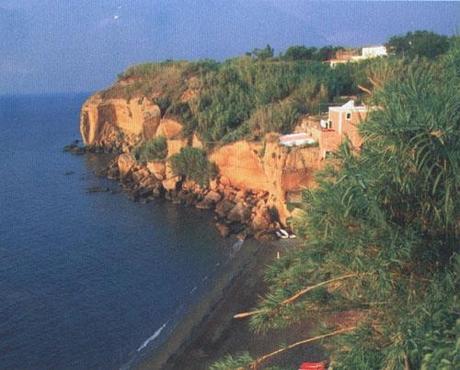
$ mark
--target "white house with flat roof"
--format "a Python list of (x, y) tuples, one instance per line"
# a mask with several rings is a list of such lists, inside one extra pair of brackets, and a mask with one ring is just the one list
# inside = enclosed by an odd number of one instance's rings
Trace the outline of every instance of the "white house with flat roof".
[(386, 56), (388, 55), (386, 47), (382, 45), (376, 46), (363, 47), (361, 50), (361, 55), (354, 55), (350, 52), (346, 53), (342, 51), (341, 54), (336, 53), (336, 58), (328, 61), (331, 67), (334, 68), (338, 64), (353, 62), (357, 62), (378, 57)]
[(308, 135), (305, 133), (294, 133), (296, 134), (291, 134), (280, 136), (279, 141), (281, 145), (289, 147), (307, 145), (311, 145), (316, 143), (316, 140), (312, 137)]
[(381, 45), (378, 46), (374, 46), (364, 47), (363, 46), (361, 56), (365, 59), (373, 58), (383, 56), (387, 56), (387, 50), (385, 46)]

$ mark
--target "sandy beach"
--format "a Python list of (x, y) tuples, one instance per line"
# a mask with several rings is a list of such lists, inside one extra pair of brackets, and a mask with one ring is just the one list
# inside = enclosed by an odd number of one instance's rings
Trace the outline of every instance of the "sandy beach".
[[(189, 311), (185, 318), (181, 321), (167, 340), (156, 352), (142, 361), (136, 368), (140, 370), (173, 369), (207, 369), (213, 363), (227, 354), (235, 354), (239, 352), (248, 351), (255, 357), (272, 351), (278, 348), (280, 344), (293, 342), (308, 335), (310, 329), (309, 325), (300, 325), (282, 330), (271, 331), (265, 334), (255, 334), (249, 329), (248, 320), (233, 320), (233, 315), (251, 309), (257, 302), (260, 296), (264, 294), (266, 288), (263, 278), (265, 267), (275, 259), (278, 252), (285, 253), (286, 248), (295, 248), (298, 241), (281, 241), (260, 243), (250, 239), (244, 243), (243, 247), (228, 265), (224, 267), (221, 275), (209, 293)], [(309, 346), (294, 350), (276, 358), (265, 365), (276, 365), (296, 369), (300, 362), (322, 360), (324, 356), (319, 346)]]

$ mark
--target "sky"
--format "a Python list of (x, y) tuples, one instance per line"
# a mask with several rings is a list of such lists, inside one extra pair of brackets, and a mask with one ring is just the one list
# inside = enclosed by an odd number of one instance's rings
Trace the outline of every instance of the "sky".
[(114, 82), (117, 74), (134, 64), (169, 59), (191, 59), (210, 58), (219, 60), (243, 54), (247, 51), (270, 44), (277, 54), (292, 45), (320, 46), (329, 45), (356, 46), (382, 44), (394, 35), (422, 29), (448, 35), (457, 34), (460, 29), (460, 2), (320, 1), (293, 0), (0, 0), (0, 95), (66, 92), (89, 92), (104, 88)]

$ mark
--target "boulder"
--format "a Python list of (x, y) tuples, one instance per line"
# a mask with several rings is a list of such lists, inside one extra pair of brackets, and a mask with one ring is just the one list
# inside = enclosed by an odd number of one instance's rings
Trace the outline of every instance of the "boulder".
[(209, 189), (214, 190), (212, 191), (217, 191), (219, 189), (219, 185), (217, 180), (215, 179), (214, 179), (210, 181), (209, 185)]
[(114, 180), (112, 179), (117, 179), (120, 175), (119, 171), (117, 167), (111, 164), (107, 169), (107, 176), (108, 178)]
[(243, 189), (244, 190), (240, 190), (236, 193), (235, 198), (237, 201), (241, 201), (245, 200), (249, 193), (247, 190)]
[(211, 201), (204, 199), (202, 200), (196, 204), (196, 208), (201, 209), (209, 209), (213, 208), (213, 204), (214, 205)]
[(137, 190), (137, 197), (140, 198), (146, 198), (152, 195), (152, 189), (150, 188), (141, 188)]
[(251, 209), (248, 207), (242, 202), (238, 202), (231, 210), (227, 215), (227, 219), (233, 222), (246, 223), (251, 214)]
[(122, 179), (129, 175), (131, 171), (136, 164), (136, 162), (134, 158), (129, 154), (124, 154), (120, 155), (117, 160), (118, 169), (119, 169), (120, 176)]
[[(196, 207), (200, 209), (210, 209), (214, 208), (215, 204), (219, 202), (222, 198), (222, 196), (217, 192), (213, 191), (209, 191), (204, 197), (203, 200), (198, 203), (197, 203)], [(195, 189), (195, 192), (198, 196), (200, 193), (199, 189)]]
[(163, 193), (163, 189), (160, 183), (157, 183), (152, 190), (152, 196), (155, 197), (160, 197)]
[(203, 149), (203, 144), (196, 134), (194, 132), (192, 140), (192, 147), (200, 149)]
[(145, 188), (152, 189), (158, 186), (158, 181), (153, 175), (149, 175), (141, 180), (139, 184), (140, 187)]
[(233, 208), (235, 205), (234, 203), (226, 199), (224, 199), (217, 204), (216, 207), (215, 211), (219, 217), (224, 218), (226, 217)]
[(257, 208), (255, 214), (252, 219), (251, 226), (254, 230), (269, 230), (270, 228), (271, 220), (270, 213), (268, 207), (260, 207), (262, 208)]
[(220, 223), (216, 223), (216, 227), (220, 235), (225, 238), (229, 236), (231, 230), (230, 229), (227, 225)]
[(189, 180), (188, 179), (183, 182), (182, 187), (184, 190), (194, 192), (196, 185), (195, 181)]
[(142, 168), (136, 171), (132, 171), (132, 178), (135, 183), (140, 183), (143, 179), (147, 178), (150, 174), (150, 173), (146, 168)]
[(178, 198), (180, 198), (182, 202), (189, 206), (193, 205), (195, 200), (195, 194), (191, 192), (185, 190), (181, 190), (178, 194)]
[(165, 179), (166, 175), (166, 166), (164, 162), (156, 161), (152, 161), (147, 163), (147, 168), (157, 179), (161, 181)]
[(204, 199), (209, 202), (214, 203), (218, 203), (222, 198), (222, 197), (218, 192), (210, 190), (206, 195)]
[(187, 147), (188, 144), (186, 139), (167, 139), (167, 144), (168, 158), (178, 153), (180, 153), (181, 149)]
[(163, 186), (166, 191), (171, 191), (176, 190), (177, 186), (181, 179), (179, 176), (175, 176), (173, 177), (172, 177), (162, 181), (162, 184)]
[(182, 125), (178, 122), (172, 119), (161, 119), (161, 120), (156, 132), (156, 136), (163, 136), (167, 138), (168, 139), (172, 139), (178, 136), (182, 131)]
[(277, 238), (273, 232), (261, 231), (259, 231), (254, 235), (255, 239), (256, 239), (260, 241), (272, 241), (277, 240)]

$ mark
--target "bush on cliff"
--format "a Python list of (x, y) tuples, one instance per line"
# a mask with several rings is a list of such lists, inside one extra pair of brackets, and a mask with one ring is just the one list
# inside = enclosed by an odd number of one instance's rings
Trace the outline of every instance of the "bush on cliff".
[(137, 161), (143, 162), (163, 160), (167, 157), (167, 141), (165, 137), (159, 136), (143, 143), (134, 149), (134, 156)]
[(174, 174), (180, 176), (185, 176), (187, 179), (192, 180), (201, 185), (204, 186), (209, 184), (210, 179), (216, 177), (218, 173), (217, 166), (213, 163), (209, 161), (206, 155), (206, 152), (200, 149), (191, 147), (186, 147), (181, 149), (180, 153), (173, 155), (169, 160)]

